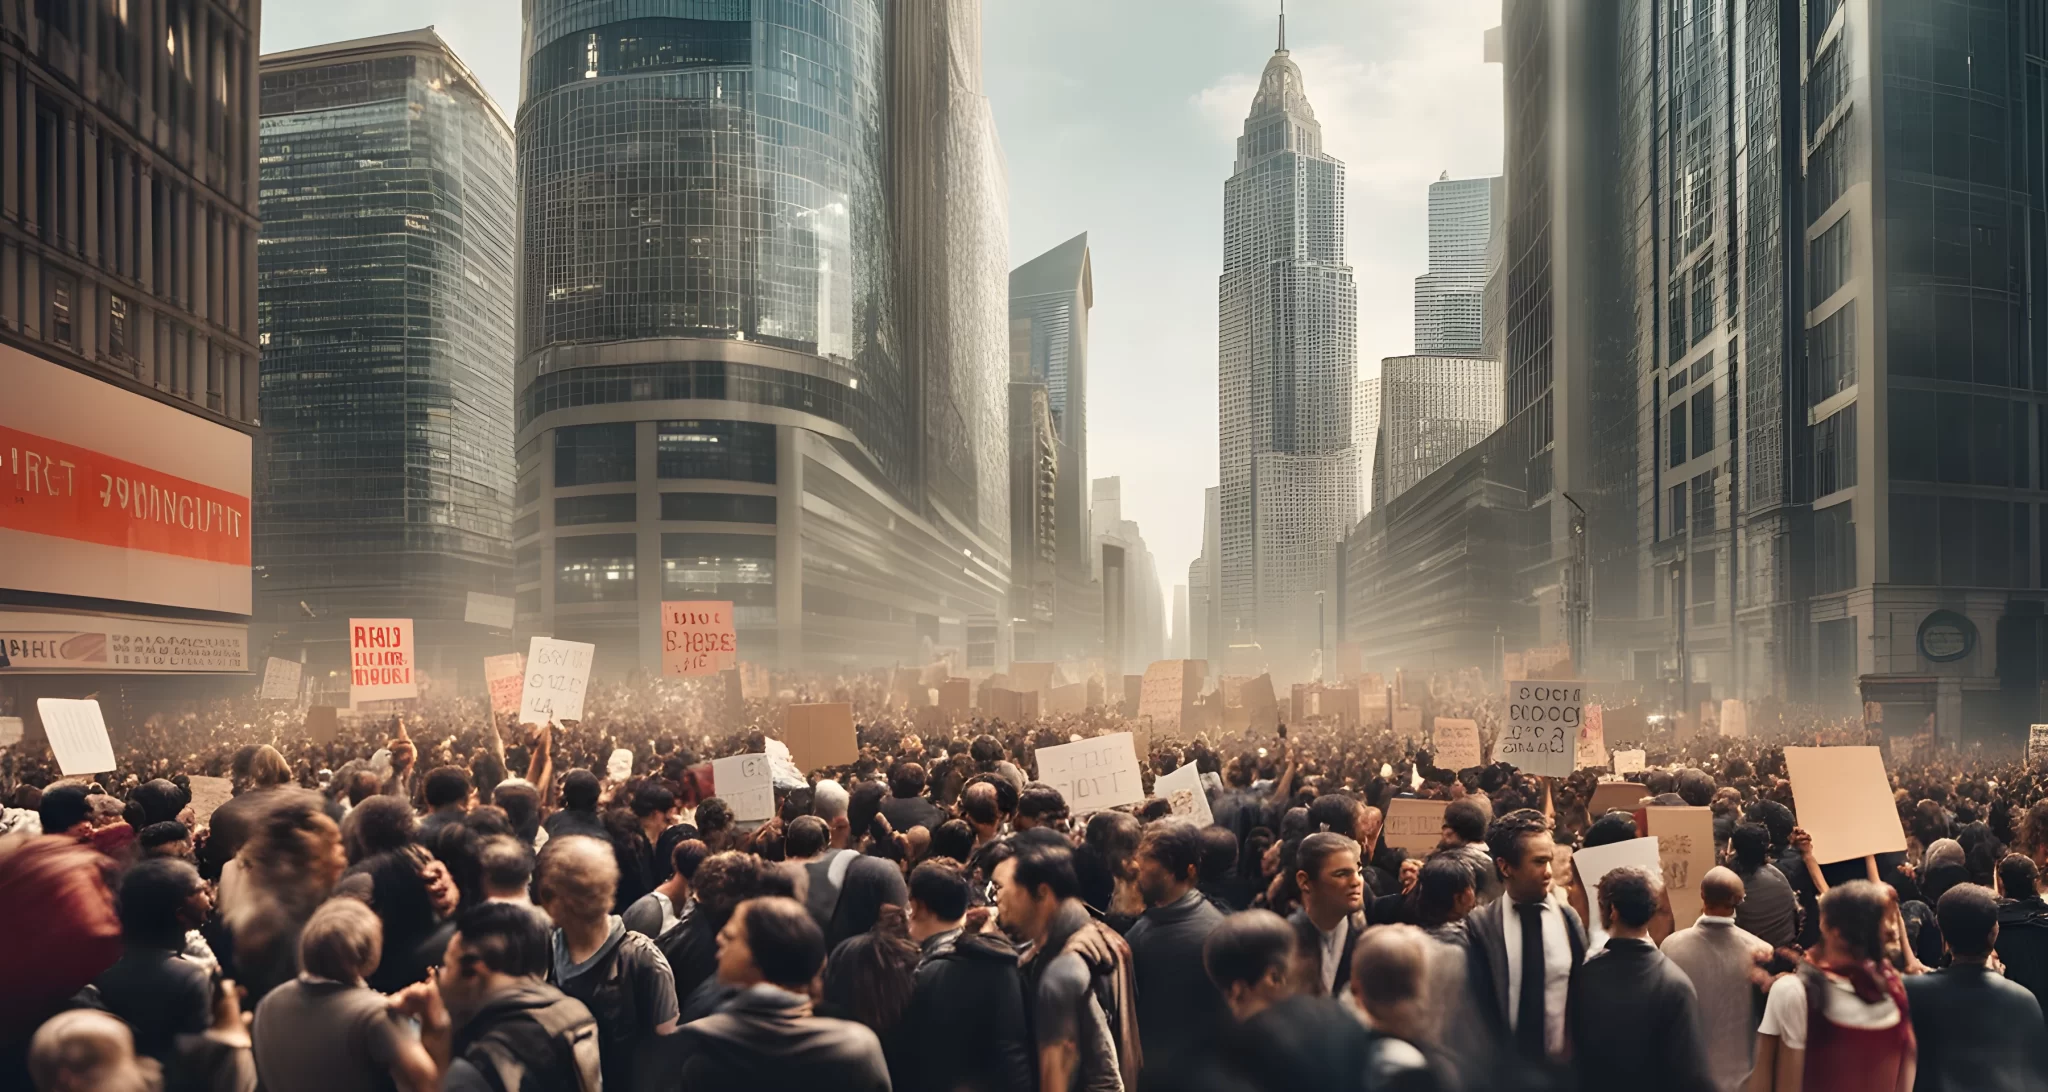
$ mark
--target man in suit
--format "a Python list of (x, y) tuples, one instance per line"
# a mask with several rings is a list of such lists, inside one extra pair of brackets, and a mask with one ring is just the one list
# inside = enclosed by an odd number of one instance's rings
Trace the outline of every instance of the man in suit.
[(1576, 913), (1551, 895), (1551, 865), (1555, 849), (1547, 819), (1539, 812), (1523, 808), (1495, 819), (1487, 831), (1487, 847), (1503, 880), (1504, 895), (1467, 915), (1468, 990), (1481, 1030), (1491, 1034), (1492, 1046), (1530, 1062), (1561, 1059), (1565, 1051), (1565, 1016), (1570, 980), (1586, 955), (1586, 934)]
[(1362, 911), (1365, 887), (1358, 842), (1334, 832), (1320, 832), (1307, 837), (1298, 846), (1296, 881), (1301, 894), (1301, 906), (1289, 919), (1298, 937), (1300, 959), (1317, 973), (1307, 984), (1321, 997), (1339, 996), (1348, 986), (1353, 950), (1366, 925)]
[(2038, 1001), (2030, 991), (1986, 967), (1999, 935), (1999, 905), (1988, 888), (1963, 883), (1943, 893), (1937, 904), (1938, 923), (1953, 960), (1949, 967), (1936, 973), (1907, 976), (1905, 981), (1913, 1029), (1918, 1048), (1916, 1089), (1922, 1092), (2037, 1092), (2048, 1087), (2048, 1033)]
[(1663, 892), (1662, 880), (1641, 868), (1619, 868), (1605, 874), (1598, 887), (1597, 904), (1608, 939), (1602, 950), (1592, 955), (1570, 982), (1567, 1008), (1573, 1060), (1582, 1089), (1657, 1088), (1671, 1092), (1716, 1092), (1702, 1039), (1696, 994), (1689, 977), (1648, 940), (1649, 923), (1658, 910)]

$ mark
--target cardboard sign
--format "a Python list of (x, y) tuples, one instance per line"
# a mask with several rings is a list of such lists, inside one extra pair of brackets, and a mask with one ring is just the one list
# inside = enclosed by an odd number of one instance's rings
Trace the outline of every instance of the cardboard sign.
[(1273, 729), (1281, 721), (1273, 684), (1269, 673), (1245, 681), (1240, 690), (1240, 698), (1248, 728), (1255, 731)]
[(1353, 687), (1325, 687), (1315, 693), (1316, 715), (1348, 724), (1359, 724), (1361, 717), (1360, 691)]
[(966, 678), (949, 678), (938, 684), (938, 707), (941, 712), (950, 717), (965, 717), (971, 710), (971, 700), (972, 681)]
[(771, 758), (763, 752), (713, 759), (712, 776), (715, 793), (730, 807), (736, 822), (763, 822), (775, 815)]
[(1009, 668), (1010, 688), (1022, 692), (1043, 694), (1051, 689), (1057, 665), (1051, 662), (1013, 662)]
[(1843, 747), (1788, 747), (1784, 751), (1788, 776), (1794, 793), (1794, 811), (1798, 822), (1812, 837), (1815, 858), (1821, 865), (1855, 859), (1871, 854), (1904, 851), (1906, 844), (1879, 748), (1872, 746)]
[(1143, 675), (1137, 713), (1138, 717), (1151, 719), (1151, 732), (1155, 736), (1179, 736), (1184, 721), (1188, 719), (1202, 678), (1193, 669), (1194, 660), (1163, 660), (1152, 663)]
[(20, 743), (25, 734), (23, 718), (18, 717), (0, 717), (0, 747), (10, 747)]
[(333, 706), (313, 706), (308, 709), (303, 726), (309, 738), (314, 744), (323, 745), (330, 743), (337, 737), (339, 731), (338, 710)]
[(1470, 719), (1436, 717), (1433, 726), (1433, 743), (1435, 750), (1435, 766), (1455, 772), (1483, 765), (1481, 742), (1477, 722)]
[(1596, 918), (1598, 901), (1597, 890), (1600, 879), (1615, 869), (1625, 867), (1641, 868), (1652, 875), (1660, 875), (1662, 868), (1658, 838), (1652, 836), (1635, 838), (1600, 846), (1574, 850), (1572, 857), (1573, 868), (1586, 890), (1589, 908), (1594, 910)]
[(1614, 774), (1625, 775), (1641, 772), (1646, 769), (1646, 752), (1640, 748), (1613, 752), (1612, 756)]
[(1034, 719), (1038, 716), (1039, 693), (990, 686), (984, 690), (984, 709), (990, 717), (1014, 724)]
[(1082, 715), (1087, 709), (1087, 687), (1085, 683), (1077, 683), (1069, 685), (1054, 687), (1046, 694), (1046, 708), (1051, 715)]
[(302, 665), (295, 661), (270, 656), (266, 661), (265, 673), (258, 696), (263, 700), (296, 700), (299, 695)]
[(1410, 706), (1403, 706), (1393, 710), (1391, 721), (1392, 732), (1398, 738), (1416, 738), (1421, 735), (1422, 719), (1422, 711), (1418, 708)]
[(788, 746), (792, 761), (800, 771), (806, 772), (824, 768), (851, 765), (859, 758), (859, 752), (851, 705), (846, 703), (813, 703), (786, 706), (781, 740)]
[(1412, 856), (1428, 856), (1442, 841), (1443, 818), (1448, 801), (1398, 797), (1389, 801), (1382, 836), (1383, 843)]
[(1631, 782), (1600, 782), (1596, 786), (1588, 807), (1588, 817), (1596, 819), (1612, 810), (1634, 811), (1650, 793), (1646, 786)]
[(609, 757), (606, 766), (606, 778), (613, 782), (623, 782), (631, 777), (634, 761), (634, 751), (626, 748), (616, 748)]
[(1713, 826), (1713, 813), (1710, 807), (1666, 807), (1646, 807), (1647, 834), (1657, 839), (1664, 881), (1673, 911), (1676, 929), (1684, 929), (1694, 924), (1702, 912), (1703, 902), (1699, 886), (1706, 871), (1714, 867), (1716, 849)]
[(767, 700), (773, 697), (771, 674), (767, 666), (749, 663), (742, 663), (738, 665), (743, 698), (748, 701)]
[(197, 824), (208, 824), (211, 814), (233, 797), (233, 781), (228, 778), (199, 776), (188, 777), (192, 805)]
[(1058, 789), (1075, 817), (1145, 800), (1142, 778), (1131, 732), (1120, 732), (1062, 745), (1036, 749), (1038, 779)]
[(558, 724), (565, 720), (580, 720), (594, 657), (594, 645), (535, 636), (531, 639), (518, 717), (519, 722), (540, 725), (551, 722)]
[(353, 619), (349, 621), (351, 667), (350, 682), (350, 702), (353, 707), (367, 702), (418, 698), (419, 692), (414, 672), (417, 665), (412, 619)]
[(516, 713), (520, 710), (524, 681), (526, 658), (523, 653), (510, 653), (483, 658), (484, 674), (489, 695), (491, 712), (495, 715)]
[(1142, 690), (1144, 675), (1133, 675), (1122, 676), (1123, 687), (1120, 711), (1123, 716), (1135, 718), (1142, 700)]
[(37, 708), (61, 772), (66, 776), (84, 776), (115, 771), (116, 762), (101, 708), (97, 699), (38, 698)]
[[(2029, 764), (2035, 762), (2048, 755), (2048, 724), (2034, 724), (2030, 726), (2026, 757)], [(1870, 723), (1881, 723), (1879, 719)]]
[(1746, 707), (1743, 701), (1736, 699), (1724, 699), (1721, 704), (1719, 727), (1721, 736), (1731, 738), (1748, 738), (1747, 726)]
[(1214, 824), (1213, 815), (1196, 763), (1190, 762), (1171, 773), (1159, 776), (1154, 783), (1153, 798), (1169, 800), (1173, 816), (1190, 818), (1203, 828)]
[(465, 623), (480, 625), (493, 629), (510, 630), (515, 626), (515, 600), (511, 597), (471, 591), (467, 593), (464, 618)]
[(1584, 685), (1581, 681), (1512, 681), (1508, 684), (1507, 717), (1494, 746), (1494, 760), (1511, 763), (1522, 773), (1557, 777), (1568, 776), (1575, 767), (1577, 734), (1583, 721)]
[(1579, 732), (1575, 759), (1576, 767), (1580, 769), (1606, 767), (1610, 762), (1604, 739), (1604, 720), (1602, 706), (1598, 704), (1587, 704), (1585, 708), (1583, 721)]
[(662, 672), (668, 676), (702, 677), (715, 674), (737, 663), (736, 638), (732, 601), (664, 601), (661, 608), (663, 649)]

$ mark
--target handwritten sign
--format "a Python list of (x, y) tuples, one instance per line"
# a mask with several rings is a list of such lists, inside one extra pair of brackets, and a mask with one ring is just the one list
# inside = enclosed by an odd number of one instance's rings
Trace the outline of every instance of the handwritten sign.
[(302, 665), (295, 661), (270, 656), (266, 661), (265, 673), (259, 694), (261, 700), (296, 700), (299, 695)]
[(101, 708), (97, 699), (38, 698), (36, 703), (47, 737), (62, 773), (67, 776), (80, 776), (115, 771), (116, 762)]
[(418, 698), (419, 692), (414, 673), (416, 662), (412, 619), (352, 619), (349, 623), (351, 665), (350, 684), (350, 705), (358, 706), (365, 702)]
[(1448, 801), (1398, 797), (1389, 801), (1382, 837), (1384, 843), (1412, 856), (1426, 856), (1438, 846), (1442, 839), (1443, 817)]
[(1494, 759), (1513, 764), (1520, 772), (1537, 775), (1559, 777), (1570, 775), (1574, 768), (1577, 735), (1583, 719), (1584, 686), (1582, 682), (1537, 680), (1508, 682), (1507, 718), (1494, 747)]
[(520, 709), (524, 680), (526, 657), (521, 652), (484, 657), (483, 664), (492, 714), (515, 714)]
[(1164, 660), (1151, 663), (1142, 679), (1137, 716), (1151, 719), (1152, 734), (1171, 737), (1178, 735), (1184, 722), (1189, 716), (1191, 703), (1200, 680), (1192, 669), (1192, 660)]
[(1195, 763), (1190, 762), (1169, 774), (1162, 775), (1155, 780), (1153, 794), (1154, 798), (1168, 800), (1173, 816), (1189, 818), (1202, 827), (1213, 825), (1213, 815), (1205, 788), (1201, 784), (1200, 775)]
[(197, 823), (206, 825), (217, 808), (233, 797), (232, 780), (228, 778), (199, 776), (189, 776), (191, 801)]
[(1625, 775), (1642, 772), (1646, 769), (1646, 752), (1640, 748), (1613, 752), (1613, 770), (1618, 775)]
[(518, 718), (520, 723), (542, 724), (567, 720), (580, 720), (594, 657), (594, 645), (535, 636), (530, 641)]
[(1902, 851), (1907, 847), (1879, 748), (1872, 746), (1788, 747), (1784, 751), (1787, 773), (1794, 793), (1794, 811), (1799, 825), (1811, 834), (1815, 859), (1823, 865), (1873, 854)]
[(1716, 863), (1712, 808), (1708, 807), (1653, 806), (1645, 809), (1648, 834), (1658, 841), (1663, 877), (1674, 915), (1676, 929), (1692, 926), (1703, 911), (1703, 901), (1699, 886), (1704, 874)]
[(813, 703), (786, 706), (782, 742), (788, 746), (792, 761), (801, 772), (853, 764), (860, 757), (851, 705), (846, 703)]
[(663, 601), (661, 610), (663, 637), (663, 675), (696, 677), (712, 675), (736, 664), (736, 634), (732, 601)]
[(712, 763), (712, 776), (715, 792), (732, 810), (735, 820), (742, 822), (762, 822), (774, 817), (773, 777), (770, 757), (764, 753), (715, 758)]
[(1604, 719), (1602, 705), (1589, 703), (1585, 708), (1584, 719), (1579, 730), (1575, 762), (1579, 769), (1603, 767), (1609, 765), (1609, 757), (1604, 738)]
[(1121, 732), (1036, 750), (1038, 778), (1059, 791), (1075, 816), (1145, 800), (1141, 774), (1131, 732)]
[(1483, 764), (1481, 744), (1477, 722), (1471, 719), (1436, 717), (1434, 723), (1435, 765), (1441, 768), (1456, 771), (1477, 767)]

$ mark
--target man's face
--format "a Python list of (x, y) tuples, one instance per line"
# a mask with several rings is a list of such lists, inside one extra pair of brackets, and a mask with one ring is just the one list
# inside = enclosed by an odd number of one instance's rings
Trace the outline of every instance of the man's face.
[(1551, 866), (1556, 847), (1550, 833), (1541, 832), (1524, 836), (1520, 842), (1524, 857), (1519, 864), (1512, 864), (1504, 858), (1498, 860), (1508, 894), (1517, 900), (1527, 901), (1545, 898), (1551, 883)]
[(1304, 895), (1312, 908), (1329, 915), (1353, 913), (1359, 910), (1363, 903), (1364, 884), (1357, 854), (1347, 849), (1334, 854), (1325, 860), (1319, 872), (1311, 876)]
[(1155, 907), (1164, 905), (1176, 898), (1179, 881), (1170, 870), (1149, 852), (1142, 851), (1136, 855), (1136, 884), (1147, 905)]
[(743, 904), (732, 916), (718, 934), (717, 975), (720, 982), (732, 986), (745, 987), (759, 983), (762, 979), (752, 960), (744, 923), (747, 909)]
[(1014, 938), (1035, 940), (1042, 937), (1046, 921), (1050, 915), (1049, 904), (1055, 901), (1048, 897), (1041, 900), (1033, 891), (1027, 891), (1015, 882), (1015, 861), (1013, 857), (998, 864), (992, 878), (998, 888), (997, 903), (1000, 925)]
[(178, 924), (188, 931), (199, 928), (208, 920), (213, 908), (213, 896), (211, 886), (203, 881), (187, 897), (179, 907), (178, 916)]
[(486, 968), (475, 957), (467, 954), (460, 933), (450, 937), (441, 966), (437, 972), (437, 982), (444, 1004), (450, 1012), (452, 1023), (461, 1026), (486, 1000), (484, 982)]

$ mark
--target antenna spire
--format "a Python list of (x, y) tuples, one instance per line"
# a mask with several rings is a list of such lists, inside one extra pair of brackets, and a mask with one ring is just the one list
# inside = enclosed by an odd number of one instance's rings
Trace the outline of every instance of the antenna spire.
[(1277, 52), (1286, 52), (1285, 37), (1285, 0), (1280, 0), (1279, 7), (1279, 22)]

